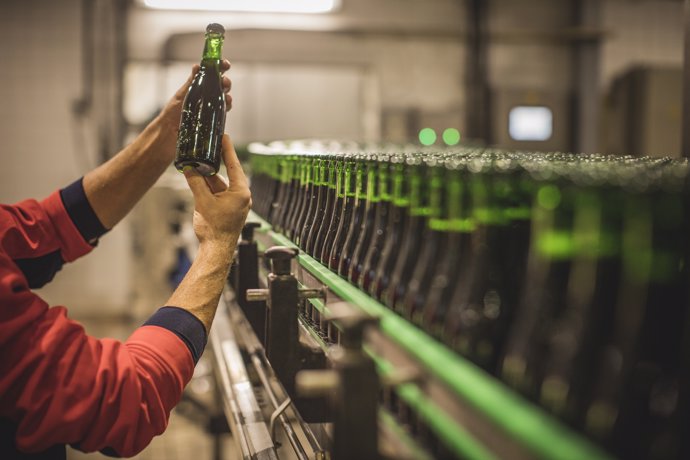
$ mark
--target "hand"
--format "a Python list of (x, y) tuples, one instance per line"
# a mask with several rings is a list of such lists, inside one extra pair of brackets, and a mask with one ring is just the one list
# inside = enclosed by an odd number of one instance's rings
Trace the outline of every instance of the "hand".
[[(192, 67), (192, 71), (188, 78), (184, 83), (175, 93), (166, 106), (156, 118), (155, 123), (160, 123), (167, 134), (163, 138), (161, 147), (161, 151), (170, 158), (168, 163), (173, 160), (175, 153), (177, 137), (181, 115), (182, 104), (190, 84), (199, 69), (199, 65), (197, 64)], [(232, 106), (232, 97), (230, 94), (232, 83), (229, 78), (223, 75), (222, 78), (223, 89), (225, 93), (226, 105), (226, 110), (229, 111)], [(220, 67), (223, 74), (232, 67), (228, 60), (222, 60)]]
[(229, 136), (225, 134), (222, 140), (223, 159), (228, 173), (229, 184), (219, 175), (204, 177), (200, 175), (191, 167), (183, 171), (194, 196), (195, 204), (193, 223), (195, 233), (201, 245), (207, 244), (218, 244), (222, 247), (233, 248), (239, 237), (249, 210), (251, 206), (251, 196), (246, 177), (243, 172), (238, 158)]

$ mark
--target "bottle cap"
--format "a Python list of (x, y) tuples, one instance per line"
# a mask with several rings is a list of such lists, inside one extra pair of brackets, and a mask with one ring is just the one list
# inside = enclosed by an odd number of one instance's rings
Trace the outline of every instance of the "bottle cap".
[(216, 23), (210, 23), (206, 28), (206, 33), (209, 34), (215, 34), (224, 35), (225, 31), (224, 27), (220, 24)]

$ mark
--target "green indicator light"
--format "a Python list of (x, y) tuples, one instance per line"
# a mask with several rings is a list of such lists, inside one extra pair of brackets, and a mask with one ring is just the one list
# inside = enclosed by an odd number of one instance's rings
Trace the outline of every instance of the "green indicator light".
[(561, 200), (561, 195), (560, 191), (556, 186), (552, 185), (547, 185), (540, 188), (537, 195), (537, 200), (540, 206), (548, 210), (552, 210), (556, 208), (559, 204)]
[(575, 254), (575, 242), (571, 234), (567, 232), (549, 231), (539, 236), (537, 243), (537, 249), (543, 256), (554, 259), (563, 260), (570, 258)]
[(452, 146), (458, 144), (461, 138), (460, 132), (454, 128), (448, 128), (444, 130), (442, 136), (443, 140), (447, 145)]
[(423, 128), (419, 133), (419, 139), (420, 143), (426, 146), (432, 145), (436, 142), (437, 138), (436, 132), (431, 128)]

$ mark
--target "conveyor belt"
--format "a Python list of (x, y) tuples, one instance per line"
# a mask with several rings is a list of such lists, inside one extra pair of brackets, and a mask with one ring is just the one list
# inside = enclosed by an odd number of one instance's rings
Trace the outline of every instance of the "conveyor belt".
[[(456, 457), (476, 459), (499, 458), (600, 459), (610, 458), (607, 454), (486, 373), (329, 270), (308, 255), (301, 252), (297, 258), (300, 268), (295, 275), (307, 288), (324, 284), (330, 289), (327, 305), (317, 300), (309, 300), (315, 309), (324, 312), (330, 302), (347, 301), (369, 314), (380, 317), (380, 333), (371, 336), (368, 350), (375, 359), (381, 373), (393, 375), (398, 369), (416, 370), (424, 377), (420, 383), (412, 382), (399, 385), (395, 390), (396, 394), (438, 441)], [(295, 247), (293, 243), (282, 235), (272, 231), (270, 225), (252, 212), (248, 220), (260, 222), (262, 226), (256, 238), (260, 248), (275, 245)]]

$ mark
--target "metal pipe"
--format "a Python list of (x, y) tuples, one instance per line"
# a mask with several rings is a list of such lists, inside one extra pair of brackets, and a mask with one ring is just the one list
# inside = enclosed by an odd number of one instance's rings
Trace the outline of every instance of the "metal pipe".
[[(274, 409), (278, 409), (278, 399), (273, 389), (270, 384), (264, 369), (265, 361), (263, 349), (255, 337), (249, 339), (247, 330), (243, 328), (239, 328), (236, 332), (240, 337), (245, 345), (247, 353), (251, 360), (254, 367)], [(312, 451), (316, 453), (315, 460), (319, 460), (324, 457), (324, 451), (310, 427), (306, 424), (297, 410), (293, 410), (294, 416), (308, 440)], [(292, 440), (289, 435), (290, 432), (294, 432), (282, 412), (279, 420), (288, 434), (289, 439)], [(230, 315), (233, 316), (240, 313), (231, 312), (229, 308)], [(301, 446), (301, 442), (296, 438), (299, 444), (299, 448), (303, 450)], [(295, 448), (296, 453), (299, 449)]]
[[(579, 153), (595, 153), (598, 149), (598, 138), (600, 95), (599, 85), (600, 63), (600, 35), (593, 35), (590, 40), (576, 42), (573, 61), (575, 80), (574, 84), (576, 97), (575, 105), (574, 136), (574, 152)], [(577, 19), (575, 26), (587, 30), (596, 30), (600, 24), (601, 1), (597, 0), (575, 0), (575, 11)]]
[[(280, 421), (296, 454), (300, 460), (308, 460), (308, 457), (297, 435), (288, 421), (283, 411), (279, 416)], [(280, 406), (271, 387), (263, 367), (261, 360), (256, 353), (251, 353), (251, 359), (261, 382), (265, 389), (274, 409), (278, 409)]]
[(487, 29), (489, 0), (470, 0), (468, 4), (468, 21), (466, 75), (465, 81), (467, 104), (467, 119), (466, 124), (468, 137), (482, 140), (487, 143), (491, 141), (489, 127), (490, 113), (488, 79), (488, 34)]
[(684, 27), (685, 31), (684, 50), (684, 67), (683, 90), (683, 112), (681, 128), (681, 154), (685, 157), (690, 157), (690, 0), (685, 0), (684, 5)]

